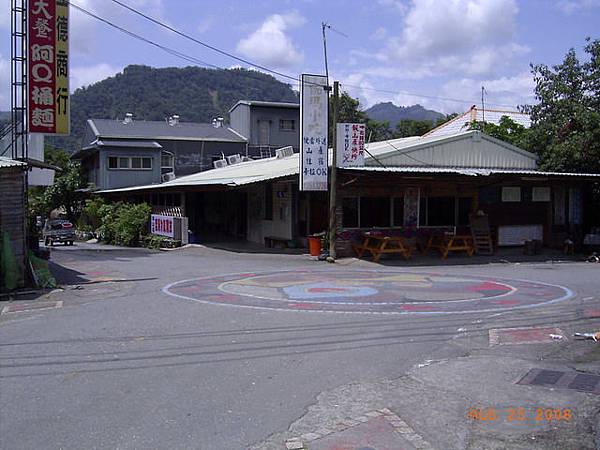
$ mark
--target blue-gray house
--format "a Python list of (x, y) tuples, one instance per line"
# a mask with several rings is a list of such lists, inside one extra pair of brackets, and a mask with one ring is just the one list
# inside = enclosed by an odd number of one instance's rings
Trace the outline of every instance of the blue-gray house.
[(213, 162), (234, 155), (248, 156), (248, 147), (245, 137), (223, 124), (222, 120), (215, 120), (212, 124), (181, 122), (178, 116), (173, 116), (164, 121), (147, 121), (135, 120), (130, 113), (122, 120), (101, 119), (88, 119), (81, 150), (73, 155), (73, 159), (79, 159), (90, 183), (97, 189), (102, 190), (141, 185), (157, 184), (182, 176), (213, 168)]

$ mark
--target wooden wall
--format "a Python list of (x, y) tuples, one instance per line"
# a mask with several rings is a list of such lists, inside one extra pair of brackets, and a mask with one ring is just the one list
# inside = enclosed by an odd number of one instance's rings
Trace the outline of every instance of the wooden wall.
[[(7, 232), (9, 236), (12, 249), (18, 264), (20, 277), (19, 284), (22, 285), (23, 281), (25, 254), (25, 213), (24, 209), (25, 195), (25, 177), (26, 172), (19, 167), (0, 168), (0, 244), (3, 233)], [(2, 289), (4, 281), (0, 276), (0, 289)]]

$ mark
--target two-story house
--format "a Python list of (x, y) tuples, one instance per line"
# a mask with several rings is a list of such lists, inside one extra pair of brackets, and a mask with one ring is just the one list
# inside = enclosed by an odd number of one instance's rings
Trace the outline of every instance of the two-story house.
[(97, 189), (112, 189), (139, 185), (156, 184), (171, 180), (177, 177), (213, 168), (213, 162), (233, 155), (248, 156), (247, 140), (234, 130), (224, 125), (222, 120), (216, 119), (212, 124), (181, 122), (178, 116), (173, 116), (163, 121), (147, 121), (135, 120), (129, 112), (122, 120), (100, 119), (88, 119), (81, 150), (73, 155), (73, 159), (79, 159), (90, 183)]
[(295, 152), (299, 152), (300, 134), (300, 117), (299, 104), (292, 103), (240, 100), (229, 110), (231, 127), (247, 139), (249, 156), (261, 158), (275, 156), (275, 150), (287, 146), (292, 146)]

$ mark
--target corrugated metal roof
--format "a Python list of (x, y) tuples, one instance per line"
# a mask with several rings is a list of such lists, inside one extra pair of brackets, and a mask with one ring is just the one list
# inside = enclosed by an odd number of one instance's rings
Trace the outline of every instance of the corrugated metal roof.
[(395, 173), (419, 173), (436, 174), (443, 173), (464, 175), (471, 176), (488, 176), (498, 174), (506, 174), (538, 176), (560, 176), (571, 177), (594, 178), (600, 178), (600, 174), (584, 173), (574, 173), (554, 172), (531, 170), (486, 169), (462, 168), (438, 167), (407, 166), (403, 167), (380, 167), (367, 166), (363, 167), (350, 167), (341, 170)]
[(97, 138), (132, 139), (144, 139), (187, 140), (233, 142), (247, 142), (243, 137), (230, 128), (224, 126), (216, 128), (211, 124), (184, 122), (180, 122), (176, 125), (171, 126), (166, 121), (150, 121), (134, 120), (129, 123), (125, 123), (121, 120), (101, 119), (87, 119)]
[(233, 111), (238, 105), (242, 104), (250, 106), (269, 107), (288, 108), (292, 108), (299, 109), (300, 106), (299, 103), (283, 102), (256, 101), (252, 100), (239, 100), (235, 105), (230, 108), (229, 112)]
[(14, 167), (25, 166), (28, 165), (24, 162), (15, 160), (7, 157), (1, 156), (0, 157), (0, 168), (9, 168)]
[(474, 106), (470, 110), (439, 126), (423, 135), (423, 138), (438, 136), (443, 136), (456, 134), (468, 130), (469, 124), (474, 120), (480, 122), (484, 121), (484, 117), (486, 123), (491, 123), (498, 125), (502, 116), (507, 116), (515, 122), (529, 129), (531, 122), (529, 114), (514, 111), (493, 109), (487, 109), (483, 110)]

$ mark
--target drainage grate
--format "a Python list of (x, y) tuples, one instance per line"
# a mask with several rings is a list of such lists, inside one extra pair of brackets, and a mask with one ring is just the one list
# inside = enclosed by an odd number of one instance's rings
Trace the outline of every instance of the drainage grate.
[(529, 384), (534, 385), (556, 385), (557, 383), (564, 374), (564, 372), (548, 370), (541, 370), (533, 379)]
[(577, 374), (568, 386), (571, 389), (587, 392), (595, 392), (600, 386), (600, 376), (596, 375), (586, 374)]
[(573, 372), (567, 372), (551, 370), (537, 369), (532, 369), (516, 383), (522, 385), (544, 386), (575, 390), (583, 392), (596, 394), (600, 395), (600, 375), (584, 374)]

